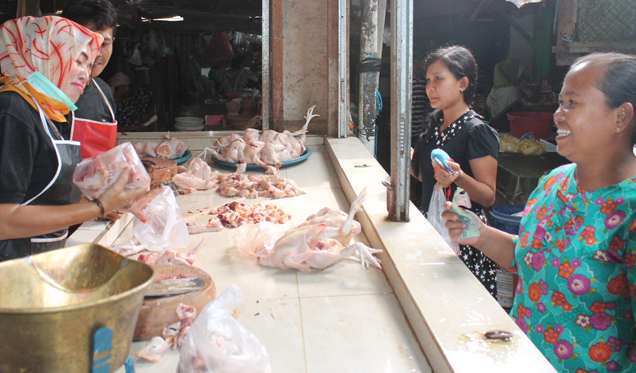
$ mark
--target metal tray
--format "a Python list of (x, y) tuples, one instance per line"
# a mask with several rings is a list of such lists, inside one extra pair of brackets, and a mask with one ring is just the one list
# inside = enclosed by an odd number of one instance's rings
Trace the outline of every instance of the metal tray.
[[(300, 156), (296, 158), (289, 160), (281, 162), (282, 164), (279, 168), (283, 168), (298, 164), (306, 160), (312, 153), (311, 149), (306, 148), (305, 152)], [(212, 155), (211, 158), (214, 163), (223, 168), (231, 170), (236, 170), (236, 163), (222, 161), (218, 159)], [(253, 163), (248, 163), (245, 170), (251, 171), (255, 171), (264, 170), (263, 168)]]

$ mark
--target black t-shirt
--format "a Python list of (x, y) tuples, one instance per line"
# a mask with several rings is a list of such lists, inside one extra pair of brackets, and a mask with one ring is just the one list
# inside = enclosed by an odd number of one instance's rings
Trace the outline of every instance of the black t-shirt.
[(95, 83), (99, 85), (107, 99), (112, 109), (114, 114), (116, 114), (116, 104), (111, 87), (101, 79), (96, 77), (86, 86), (84, 91), (76, 103), (77, 109), (74, 113), (75, 117), (101, 122), (112, 122), (114, 119), (104, 101), (103, 97), (95, 86)]
[[(23, 203), (35, 196), (47, 186), (55, 174), (58, 164), (54, 145), (51, 139), (43, 127), (39, 113), (21, 96), (17, 92), (5, 91), (0, 93), (0, 203), (5, 204)], [(54, 122), (58, 127), (60, 131), (60, 124)]]
[[(498, 160), (499, 142), (496, 131), (476, 117), (469, 119), (463, 115), (453, 124), (456, 124), (464, 119), (465, 123), (461, 125), (460, 129), (454, 131), (453, 125), (449, 126), (445, 131), (451, 138), (441, 147), (455, 162), (460, 164), (462, 171), (468, 175), (474, 177), (469, 161), (487, 156), (491, 156)], [(437, 143), (434, 131), (428, 131), (426, 135), (422, 137), (416, 146), (418, 161), (422, 178), (422, 196), (420, 210), (427, 213), (434, 186), (436, 182), (430, 156), (432, 150), (440, 147)], [(437, 112), (429, 117), (432, 128), (439, 128), (441, 116), (441, 112)], [(479, 204), (472, 202), (473, 209), (482, 208)], [(457, 187), (453, 183), (452, 188), (453, 194)]]

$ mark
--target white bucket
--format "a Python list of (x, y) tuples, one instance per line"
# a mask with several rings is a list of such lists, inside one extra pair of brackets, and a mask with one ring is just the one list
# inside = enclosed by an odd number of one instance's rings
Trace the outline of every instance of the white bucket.
[(175, 120), (175, 129), (178, 131), (200, 131), (204, 129), (204, 119), (196, 117), (176, 117)]

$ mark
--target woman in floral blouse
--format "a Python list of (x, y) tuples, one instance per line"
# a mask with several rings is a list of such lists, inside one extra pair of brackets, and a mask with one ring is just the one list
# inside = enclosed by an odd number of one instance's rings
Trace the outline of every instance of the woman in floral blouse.
[(530, 197), (521, 220), (519, 236), (514, 237), (486, 226), (480, 227), (481, 237), (463, 240), (458, 237), (464, 229), (463, 224), (456, 222), (457, 216), (449, 212), (444, 213), (450, 235), (460, 243), (475, 246), (502, 266), (516, 268), (520, 279), (511, 315), (519, 326), (560, 372), (636, 372), (635, 286), (636, 282), (636, 159), (634, 153), (636, 130), (636, 56), (604, 53), (585, 56), (574, 62), (566, 76), (560, 96), (560, 105), (554, 115), (557, 131), (558, 152), (574, 163), (553, 170), (543, 179)]

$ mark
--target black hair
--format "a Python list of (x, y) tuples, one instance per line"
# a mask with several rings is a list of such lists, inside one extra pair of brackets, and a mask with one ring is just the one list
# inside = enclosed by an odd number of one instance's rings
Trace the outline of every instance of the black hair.
[[(589, 64), (590, 67), (597, 67), (602, 70), (595, 84), (596, 87), (604, 94), (606, 103), (610, 108), (614, 109), (625, 103), (631, 103), (636, 111), (636, 56), (618, 53), (593, 53), (579, 58), (570, 66), (570, 71), (583, 64)], [(633, 141), (636, 145), (636, 129), (634, 129)], [(636, 112), (632, 121), (636, 123)]]
[(471, 107), (473, 102), (476, 90), (478, 77), (478, 69), (476, 61), (471, 51), (462, 46), (453, 45), (453, 46), (440, 48), (429, 53), (425, 61), (425, 69), (435, 62), (440, 61), (448, 68), (458, 81), (465, 77), (468, 79), (469, 83), (463, 93), (465, 102)]
[(85, 26), (91, 24), (92, 24), (97, 31), (102, 31), (112, 26), (114, 36), (117, 24), (117, 12), (113, 4), (108, 0), (70, 0), (65, 6), (61, 15), (63, 17)]

